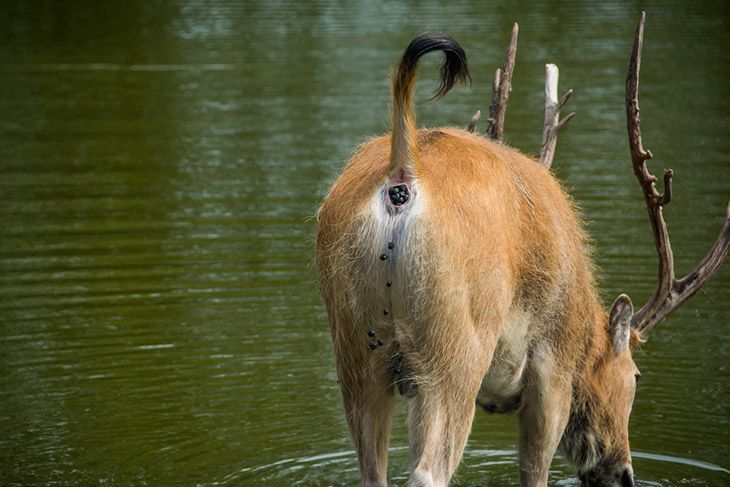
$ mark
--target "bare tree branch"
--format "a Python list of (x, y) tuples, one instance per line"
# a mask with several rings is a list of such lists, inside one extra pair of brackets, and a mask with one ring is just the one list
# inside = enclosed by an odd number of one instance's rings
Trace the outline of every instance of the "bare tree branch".
[(507, 103), (511, 89), (511, 81), (514, 68), (516, 54), (517, 42), (519, 28), (517, 22), (513, 26), (504, 64), (502, 69), (497, 69), (493, 84), (492, 101), (490, 107), (490, 114), (486, 134), (489, 138), (499, 141), (503, 141), (504, 123)]
[(477, 109), (477, 111), (471, 118), (469, 123), (466, 128), (467, 131), (473, 133), (479, 120), (481, 115), (481, 111)]
[(573, 92), (571, 89), (567, 91), (560, 101), (557, 99), (559, 71), (556, 65), (552, 64), (546, 64), (545, 69), (545, 117), (543, 133), (543, 142), (539, 157), (539, 162), (547, 168), (551, 167), (554, 156), (559, 130), (575, 116), (575, 112), (571, 112), (566, 117), (559, 121), (560, 111), (570, 98)]
[(645, 16), (644, 11), (636, 30), (626, 85), (627, 125), (630, 149), (634, 172), (641, 186), (652, 227), (659, 260), (658, 267), (658, 285), (654, 295), (632, 318), (632, 325), (646, 338), (649, 332), (671, 312), (700, 289), (723, 263), (730, 247), (730, 204), (726, 212), (725, 223), (718, 238), (704, 259), (686, 276), (679, 280), (675, 279), (673, 256), (666, 225), (662, 214), (663, 206), (671, 201), (672, 191), (671, 181), (672, 171), (668, 170), (664, 175), (665, 194), (659, 193), (655, 186), (657, 178), (649, 172), (646, 162), (653, 157), (650, 151), (643, 149), (641, 137), (638, 98), (639, 75)]

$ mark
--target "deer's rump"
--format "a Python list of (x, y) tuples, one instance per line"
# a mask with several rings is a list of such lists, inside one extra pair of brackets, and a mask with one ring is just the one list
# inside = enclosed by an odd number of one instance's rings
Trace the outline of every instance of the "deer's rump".
[[(569, 198), (547, 170), (519, 152), (458, 129), (442, 128), (418, 131), (418, 149), (423, 172), (406, 181), (387, 177), (391, 138), (381, 137), (364, 144), (352, 159), (323, 204), (319, 214), (318, 253), (322, 289), (330, 314), (335, 346), (371, 348), (382, 356), (383, 365), (388, 367), (395, 356), (403, 356), (417, 378), (438, 376), (459, 371), (445, 370), (439, 359), (439, 346), (456, 342), (468, 349), (499, 339), (496, 358), (512, 369), (522, 363), (528, 342), (544, 335), (562, 333), (566, 314), (580, 298), (574, 292), (590, 288), (590, 269), (585, 255), (584, 238)], [(409, 201), (395, 206), (389, 198), (390, 187), (407, 182)]]

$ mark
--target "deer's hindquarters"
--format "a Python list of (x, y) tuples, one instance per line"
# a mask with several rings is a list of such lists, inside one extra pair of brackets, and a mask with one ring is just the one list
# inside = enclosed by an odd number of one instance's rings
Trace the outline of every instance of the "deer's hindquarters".
[[(317, 254), (322, 291), (327, 304), (336, 348), (341, 344), (361, 348), (369, 363), (368, 338), (374, 338), (379, 351), (388, 350), (408, 356), (411, 369), (421, 373), (446, 352), (438, 348), (456, 343), (464, 336), (480, 341), (494, 338), (511, 302), (515, 283), (512, 264), (519, 218), (513, 213), (518, 209), (510, 199), (511, 178), (504, 166), (486, 148), (488, 143), (452, 130), (419, 131), (418, 141), (424, 164), (424, 174), (417, 180), (407, 175), (390, 175), (388, 169), (388, 138), (375, 139), (361, 148), (333, 187), (320, 210), (317, 244)], [(468, 156), (465, 160), (457, 154), (465, 144)], [(492, 328), (482, 326), (485, 322), (492, 323)]]
[[(409, 407), (409, 423), (415, 479), (421, 474), (444, 484), (457, 466), (471, 425), (476, 395), (490, 360), (499, 327), (498, 317), (509, 303), (508, 274), (478, 257), (492, 253), (491, 262), (505, 262), (503, 255), (481, 239), (476, 216), (489, 192), (472, 190), (479, 184), (448, 173), (469, 167), (460, 162), (449, 168), (453, 135), (438, 130), (419, 133), (419, 149), (424, 155), (424, 173), (419, 181), (406, 174), (388, 174), (388, 137), (369, 142), (357, 153), (320, 208), (317, 244), (317, 256), (321, 287), (329, 315), (338, 373), (348, 420), (364, 473), (379, 472), (385, 444), (373, 426), (388, 423), (396, 386), (412, 398)], [(495, 326), (482, 326), (486, 320)]]
[[(320, 210), (317, 252), (322, 292), (328, 307), (335, 347), (348, 347), (344, 355), (352, 354), (353, 349), (364, 354), (368, 363), (373, 361), (372, 357), (394, 356), (405, 327), (415, 319), (414, 312), (425, 288), (432, 264), (427, 247), (429, 222), (424, 215), (427, 202), (419, 193), (418, 184), (412, 180), (384, 176), (388, 160), (382, 159), (370, 169), (380, 176), (362, 180), (357, 173), (357, 164), (338, 181)], [(383, 357), (381, 366), (388, 365)]]

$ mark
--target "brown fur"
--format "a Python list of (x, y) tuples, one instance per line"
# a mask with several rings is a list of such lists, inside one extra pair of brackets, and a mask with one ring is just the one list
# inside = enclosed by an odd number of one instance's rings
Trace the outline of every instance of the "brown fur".
[[(415, 75), (394, 77), (394, 134), (373, 139), (359, 148), (323, 202), (318, 215), (317, 256), (322, 294), (327, 308), (345, 409), (365, 485), (385, 485), (387, 448), (394, 397), (394, 359), (404, 360), (418, 391), (409, 402), (409, 436), (413, 462), (410, 485), (445, 485), (458, 465), (471, 425), (476, 401), (502, 412), (518, 408), (520, 427), (520, 471), (523, 485), (546, 485), (548, 467), (559, 442), (583, 475), (601, 469), (602, 479), (630, 465), (627, 425), (633, 394), (635, 368), (628, 349), (615, 351), (607, 316), (597, 298), (586, 236), (572, 201), (548, 169), (515, 150), (462, 130), (449, 128), (416, 131), (411, 101)], [(411, 200), (402, 207), (388, 206), (387, 187), (404, 181), (411, 189)], [(367, 332), (371, 329), (383, 346), (370, 350)], [(378, 258), (389, 251), (387, 261)]]

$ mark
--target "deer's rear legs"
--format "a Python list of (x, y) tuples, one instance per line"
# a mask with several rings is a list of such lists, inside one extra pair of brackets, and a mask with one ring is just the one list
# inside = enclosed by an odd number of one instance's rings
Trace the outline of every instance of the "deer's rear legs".
[(412, 460), (412, 470), (408, 486), (413, 487), (427, 487), (446, 486), (459, 464), (472, 424), (478, 391), (491, 358), (493, 347), (484, 346), (484, 342), (473, 336), (460, 340), (454, 340), (439, 355), (439, 361), (432, 370), (427, 367), (414, 370), (418, 386), (417, 395), (409, 400), (408, 409), (409, 441)]
[(382, 363), (384, 358), (382, 350), (366, 351), (363, 343), (362, 350), (355, 351), (351, 349), (342, 353), (337, 353), (337, 367), (347, 421), (358, 457), (363, 486), (387, 486), (387, 468), (388, 448), (392, 415), (395, 401), (392, 382), (392, 371)]

